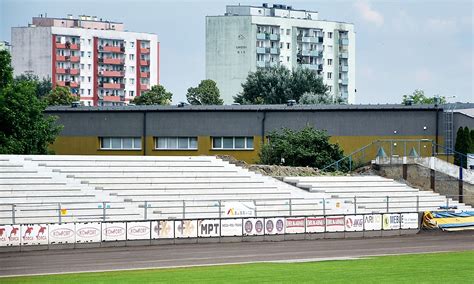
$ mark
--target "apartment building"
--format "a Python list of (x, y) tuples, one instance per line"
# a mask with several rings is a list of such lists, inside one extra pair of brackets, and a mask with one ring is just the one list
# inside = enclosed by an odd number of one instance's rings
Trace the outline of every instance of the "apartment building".
[(79, 96), (84, 105), (96, 106), (101, 105), (121, 105), (126, 104), (155, 85), (159, 83), (159, 44), (157, 35), (125, 31), (123, 23), (108, 21), (89, 16), (80, 16), (76, 18), (69, 14), (66, 18), (33, 17), (32, 23), (26, 27), (12, 27), (12, 63), (15, 74), (32, 73), (42, 77), (47, 77), (51, 78), (53, 86), (66, 86), (70, 88), (71, 92)]
[(318, 73), (329, 88), (330, 93), (335, 101), (339, 99), (351, 104), (355, 102), (355, 33), (353, 24), (333, 21), (319, 20), (318, 12), (294, 9), (290, 6), (276, 4), (272, 6), (265, 3), (261, 6), (252, 6), (230, 5), (226, 7), (226, 11), (224, 15), (206, 17), (206, 78), (216, 81), (226, 105), (233, 102), (233, 96), (237, 95), (242, 89), (241, 85), (245, 80), (249, 72), (254, 72), (259, 68), (265, 68), (282, 65), (290, 69), (299, 68), (308, 68)]

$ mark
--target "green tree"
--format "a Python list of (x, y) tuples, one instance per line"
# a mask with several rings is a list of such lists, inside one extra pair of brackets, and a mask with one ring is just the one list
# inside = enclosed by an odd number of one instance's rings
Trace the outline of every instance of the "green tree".
[(471, 129), (470, 132), (470, 140), (471, 144), (470, 145), (470, 149), (469, 153), (474, 154), (474, 129)]
[(52, 83), (50, 78), (49, 77), (40, 79), (36, 75), (32, 74), (21, 74), (23, 75), (16, 76), (14, 80), (17, 82), (20, 81), (31, 81), (35, 83), (36, 85), (36, 96), (41, 99), (45, 98), (51, 91), (52, 89)]
[(332, 102), (332, 100), (327, 93), (325, 94), (324, 94), (304, 93), (300, 98), (298, 103), (301, 104), (305, 105), (324, 104), (328, 104)]
[(192, 87), (188, 88), (186, 97), (188, 102), (192, 105), (223, 105), (223, 101), (220, 97), (220, 93), (215, 81), (207, 79), (209, 80), (202, 80), (197, 87)]
[(300, 97), (305, 93), (312, 93), (318, 95), (325, 95), (328, 91), (328, 87), (324, 85), (322, 79), (315, 71), (304, 68), (297, 68), (291, 71), (283, 66), (268, 68), (261, 68), (254, 72), (249, 73), (248, 77), (242, 85), (243, 89), (241, 93), (234, 97), (234, 102), (242, 104), (284, 104), (289, 100), (294, 100), (299, 101)]
[(36, 87), (34, 83), (30, 81), (21, 81), (19, 82), (10, 82), (4, 87), (0, 89), (0, 153), (5, 154), (47, 154), (49, 145), (54, 142), (62, 127), (55, 123), (56, 118), (51, 116), (45, 116), (43, 113), (47, 104), (36, 97)]
[(466, 155), (468, 154), (471, 148), (473, 143), (471, 140), (471, 132), (467, 126), (465, 127), (460, 127), (457, 132), (456, 137), (455, 147), (455, 151), (462, 154), (463, 155), (457, 154), (455, 152), (455, 161), (454, 161), (456, 165), (461, 165), (461, 160), (462, 162), (463, 167), (467, 167), (467, 159)]
[(425, 94), (423, 90), (416, 89), (411, 95), (404, 95), (403, 97), (402, 104), (408, 104), (406, 103), (410, 102), (413, 104), (444, 104), (447, 102), (445, 97), (443, 96), (439, 96), (429, 97), (425, 96)]
[(63, 105), (70, 105), (74, 102), (79, 100), (80, 99), (76, 96), (71, 94), (70, 90), (68, 87), (56, 86), (45, 98), (46, 103), (50, 106)]
[(131, 102), (138, 105), (169, 105), (171, 102), (172, 97), (172, 93), (166, 91), (166, 89), (161, 85), (156, 85), (151, 88), (152, 89), (139, 96), (138, 96)]
[(12, 82), (13, 78), (13, 69), (11, 66), (11, 57), (10, 53), (6, 50), (0, 50), (0, 89), (4, 88), (8, 84)]
[(273, 131), (268, 134), (269, 142), (262, 146), (260, 154), (260, 163), (269, 165), (280, 164), (291, 166), (305, 166), (321, 168), (333, 162), (343, 158), (343, 153), (338, 144), (333, 144), (329, 142), (330, 137), (325, 131), (316, 129), (310, 126), (307, 126), (300, 131), (296, 131), (288, 128), (283, 128), (279, 131)]

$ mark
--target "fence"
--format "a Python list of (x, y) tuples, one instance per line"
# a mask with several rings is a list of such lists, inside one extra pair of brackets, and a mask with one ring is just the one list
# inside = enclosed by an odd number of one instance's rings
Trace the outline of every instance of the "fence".
[(330, 233), (376, 231), (411, 230), (419, 230), (419, 213), (396, 213), (394, 214), (372, 214), (317, 216), (298, 216), (243, 218), (225, 218), (165, 220), (114, 222), (82, 222), (55, 224), (45, 224), (0, 225), (0, 247), (9, 246), (23, 246), (88, 243), (146, 240), (174, 239), (235, 237), (260, 236), (295, 234)]
[[(448, 196), (444, 197), (419, 195), (390, 195), (385, 196), (367, 196), (319, 198), (262, 199), (258, 200), (250, 199), (228, 200), (175, 200), (159, 201), (78, 203), (4, 204), (0, 205), (0, 224), (22, 224), (34, 221), (63, 223), (77, 221), (104, 221), (170, 219), (203, 218), (259, 217), (276, 216), (299, 216), (303, 215), (324, 216), (330, 214), (361, 214), (407, 212), (419, 212), (427, 210), (449, 210), (458, 209), (453, 204), (452, 198), (457, 196)], [(431, 198), (443, 198), (444, 202), (439, 199), (434, 200)]]

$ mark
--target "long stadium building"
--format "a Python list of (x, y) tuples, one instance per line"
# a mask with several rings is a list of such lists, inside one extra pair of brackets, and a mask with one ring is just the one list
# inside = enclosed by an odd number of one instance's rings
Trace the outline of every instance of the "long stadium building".
[[(104, 155), (230, 155), (250, 163), (258, 161), (258, 155), (267, 134), (271, 131), (287, 127), (293, 129), (300, 129), (308, 125), (327, 131), (331, 138), (331, 142), (337, 142), (347, 154), (377, 140), (430, 139), (442, 145), (453, 146), (457, 128), (467, 126), (474, 130), (474, 104), (452, 104), (439, 106), (429, 105), (414, 106), (394, 105), (336, 105), (306, 106), (300, 105), (290, 106), (280, 105), (224, 106), (136, 106), (114, 107), (49, 107), (45, 114), (58, 116), (58, 122), (65, 127), (51, 148), (57, 154)], [(420, 154), (429, 155), (429, 147), (424, 146)]]

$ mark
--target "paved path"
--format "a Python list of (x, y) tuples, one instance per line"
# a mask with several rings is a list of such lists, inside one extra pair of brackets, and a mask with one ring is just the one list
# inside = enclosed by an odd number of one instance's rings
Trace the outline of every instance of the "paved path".
[(164, 245), (133, 247), (85, 249), (7, 253), (0, 253), (0, 276), (61, 273), (131, 269), (221, 264), (272, 261), (295, 261), (340, 258), (350, 258), (376, 255), (451, 251), (474, 250), (474, 231), (468, 232), (444, 233), (424, 233), (415, 235), (392, 237), (361, 239), (336, 239), (275, 242), (196, 244)]

